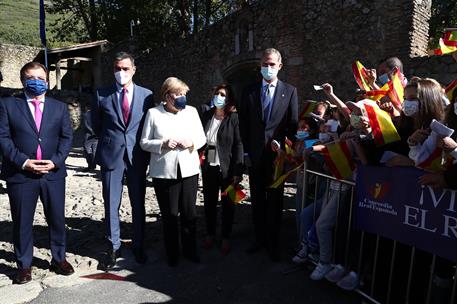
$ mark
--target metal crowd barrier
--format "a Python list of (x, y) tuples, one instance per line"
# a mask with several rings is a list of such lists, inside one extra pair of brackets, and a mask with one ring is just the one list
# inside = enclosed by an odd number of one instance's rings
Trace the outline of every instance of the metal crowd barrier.
[[(360, 238), (358, 248), (352, 249), (350, 245), (358, 232), (353, 228), (354, 197), (355, 181), (339, 180), (331, 176), (315, 171), (307, 169), (305, 161), (303, 173), (301, 204), (301, 209), (304, 209), (309, 192), (314, 190), (314, 206), (315, 209), (318, 197), (318, 192), (319, 181), (325, 181), (325, 191), (323, 195), (327, 198), (322, 204), (322, 208), (328, 199), (330, 181), (339, 181), (340, 187), (344, 184), (349, 186), (350, 196), (349, 213), (347, 218), (340, 219), (340, 209), (341, 197), (338, 197), (337, 212), (333, 238), (333, 262), (337, 259), (344, 261), (344, 265), (345, 270), (354, 269), (359, 276), (359, 287), (353, 290), (372, 303), (384, 303), (388, 304), (393, 303), (406, 303), (414, 304), (418, 303), (416, 299), (412, 299), (413, 280), (424, 280), (421, 285), (426, 285), (426, 295), (420, 303), (433, 304), (437, 303), (436, 300), (432, 300), (432, 292), (433, 280), (435, 275), (437, 256), (431, 253), (420, 252), (420, 255), (427, 255), (431, 260), (428, 277), (415, 277), (416, 267), (415, 262), (417, 258), (419, 249), (393, 240), (389, 240), (379, 235), (374, 235), (360, 229)], [(393, 292), (393, 285), (394, 275), (397, 269), (396, 260), (399, 250), (398, 246), (402, 246), (402, 253), (409, 252), (409, 263), (406, 280), (400, 281), (400, 286), (407, 286), (401, 298), (395, 298)], [(450, 264), (452, 273), (451, 285), (448, 289), (449, 293), (449, 302), (438, 302), (441, 304), (457, 304), (457, 264)], [(340, 226), (342, 226), (341, 220), (346, 220), (347, 230), (347, 234), (345, 242), (344, 257), (338, 256), (336, 250), (337, 238)], [(387, 281), (382, 281), (378, 273), (384, 269), (379, 269), (380, 260), (390, 258), (388, 277)], [(366, 256), (368, 237), (372, 242), (374, 238), (374, 255), (371, 264)], [(393, 244), (388, 249), (390, 256), (380, 256), (380, 243), (387, 240)], [(355, 268), (350, 268), (350, 257), (354, 254), (358, 256), (357, 264)], [(315, 179), (315, 185), (314, 189), (308, 189), (308, 180), (312, 175)], [(378, 294), (374, 291), (382, 285), (387, 292), (383, 294)], [(317, 220), (316, 215), (317, 211), (314, 209), (314, 223)], [(368, 272), (362, 273), (363, 269), (369, 269)], [(312, 263), (317, 264), (317, 260)], [(428, 266), (421, 264), (422, 267)]]

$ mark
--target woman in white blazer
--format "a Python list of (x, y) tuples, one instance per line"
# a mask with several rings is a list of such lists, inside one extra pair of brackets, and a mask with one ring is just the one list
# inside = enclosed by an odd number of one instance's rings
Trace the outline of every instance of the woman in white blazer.
[(163, 102), (158, 106), (149, 110), (146, 116), (140, 143), (142, 149), (151, 153), (149, 169), (149, 174), (153, 179), (153, 183), (162, 217), (164, 232), (165, 247), (169, 266), (176, 266), (179, 260), (179, 245), (178, 214), (180, 214), (181, 225), (182, 255), (197, 264), (200, 260), (196, 252), (196, 199), (200, 166), (198, 151), (207, 141), (197, 111), (194, 107), (186, 105), (186, 94), (190, 89), (184, 82), (174, 77), (169, 77), (164, 82), (161, 89), (161, 95)]

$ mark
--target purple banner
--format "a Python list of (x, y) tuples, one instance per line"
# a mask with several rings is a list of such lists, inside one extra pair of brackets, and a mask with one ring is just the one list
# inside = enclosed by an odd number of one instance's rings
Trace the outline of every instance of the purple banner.
[(389, 238), (410, 245), (453, 261), (457, 263), (457, 212), (456, 191), (434, 189), (428, 186), (422, 187), (418, 184), (418, 179), (424, 172), (414, 168), (398, 168), (359, 166), (357, 172), (355, 210), (355, 224), (357, 228)]

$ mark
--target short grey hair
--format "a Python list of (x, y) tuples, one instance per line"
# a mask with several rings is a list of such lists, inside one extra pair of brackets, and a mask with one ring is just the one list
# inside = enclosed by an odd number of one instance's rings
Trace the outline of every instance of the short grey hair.
[(132, 55), (126, 52), (125, 52), (122, 51), (115, 54), (114, 62), (117, 62), (125, 59), (129, 59), (131, 62), (133, 67), (134, 65), (135, 67), (135, 61)]
[(277, 49), (273, 48), (268, 48), (263, 51), (263, 53), (262, 58), (268, 55), (273, 54), (277, 55), (279, 63), (282, 63), (282, 58), (281, 54)]

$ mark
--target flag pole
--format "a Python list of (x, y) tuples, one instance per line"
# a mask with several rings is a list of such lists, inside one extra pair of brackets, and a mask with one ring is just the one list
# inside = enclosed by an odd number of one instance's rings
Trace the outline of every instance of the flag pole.
[(46, 36), (45, 19), (45, 15), (44, 0), (40, 0), (39, 4), (40, 12), (40, 36), (42, 44), (44, 48), (44, 56), (45, 66), (48, 70), (48, 52), (46, 40)]

